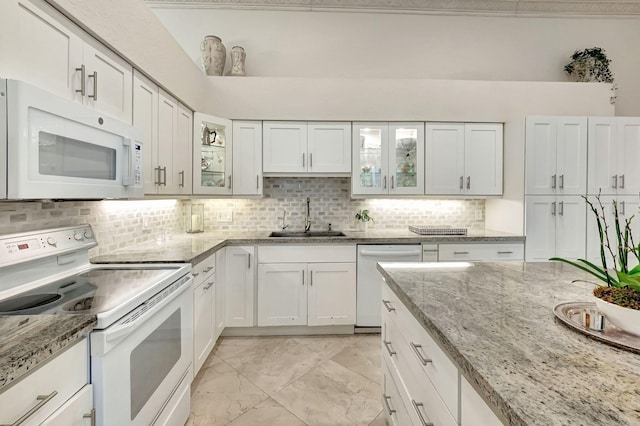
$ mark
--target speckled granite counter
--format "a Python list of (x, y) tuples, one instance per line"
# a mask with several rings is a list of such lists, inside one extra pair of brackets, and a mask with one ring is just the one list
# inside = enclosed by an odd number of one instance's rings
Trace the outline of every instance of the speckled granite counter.
[(78, 341), (93, 329), (97, 318), (93, 315), (64, 315), (5, 316), (0, 316), (0, 393), (24, 376), (44, 363), (67, 347)]
[(96, 256), (91, 259), (91, 263), (155, 263), (190, 262), (197, 263), (205, 257), (226, 245), (293, 244), (325, 244), (348, 243), (365, 244), (420, 243), (424, 242), (433, 243), (496, 242), (524, 242), (524, 236), (488, 230), (474, 231), (470, 230), (468, 235), (456, 235), (434, 236), (418, 235), (406, 229), (400, 230), (374, 230), (366, 232), (346, 231), (344, 237), (284, 238), (280, 237), (276, 238), (269, 237), (270, 231), (224, 232), (189, 234), (178, 234), (171, 239), (158, 244), (154, 241), (134, 247), (127, 247), (107, 255)]
[(552, 309), (557, 303), (590, 300), (591, 285), (570, 282), (587, 276), (570, 266), (558, 263), (485, 263), (463, 268), (428, 268), (398, 264), (383, 264), (379, 269), (392, 289), (460, 368), (462, 373), (483, 397), (512, 425), (640, 425), (640, 356), (595, 341), (573, 331), (556, 321)]

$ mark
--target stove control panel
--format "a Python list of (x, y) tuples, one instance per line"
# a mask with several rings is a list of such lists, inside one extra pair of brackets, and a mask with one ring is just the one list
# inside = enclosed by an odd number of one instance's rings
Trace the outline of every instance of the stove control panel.
[(24, 261), (31, 260), (43, 257), (52, 256), (78, 250), (86, 250), (97, 245), (91, 226), (87, 224), (70, 227), (52, 229), (0, 236), (0, 267), (20, 263)]

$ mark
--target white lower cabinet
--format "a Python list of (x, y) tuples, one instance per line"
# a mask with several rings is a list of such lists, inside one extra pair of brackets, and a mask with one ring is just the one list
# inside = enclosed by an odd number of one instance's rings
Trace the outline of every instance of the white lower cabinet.
[(356, 283), (355, 246), (286, 246), (259, 246), (258, 257), (258, 291), (257, 302), (258, 326), (306, 325), (311, 326), (336, 325), (354, 325), (356, 317)]
[(252, 246), (226, 246), (225, 277), (225, 317), (226, 327), (251, 327), (255, 325), (254, 318), (255, 266), (255, 248)]
[(387, 285), (383, 281), (382, 292), (382, 359), (384, 382), (383, 396), (384, 408), (388, 423), (392, 425), (475, 426), (480, 425), (485, 426), (502, 425), (497, 417), (470, 385), (466, 381), (455, 364)]
[(226, 248), (223, 248), (216, 252), (216, 283), (215, 318), (215, 338), (216, 342), (221, 335), (226, 325), (226, 305), (225, 307), (226, 299)]
[(202, 261), (193, 266), (192, 273), (194, 277), (193, 286), (194, 316), (194, 331), (193, 372), (195, 376), (204, 363), (214, 346), (216, 341), (216, 279), (215, 262), (216, 256), (213, 254)]
[(524, 244), (520, 242), (514, 243), (475, 243), (439, 244), (438, 249), (438, 259), (440, 262), (453, 261), (493, 262), (500, 261), (524, 261)]
[(83, 339), (37, 369), (0, 395), (0, 425), (22, 424), (27, 426), (43, 424), (50, 425), (76, 425), (91, 424), (93, 406), (91, 385), (88, 385), (88, 346), (87, 339)]

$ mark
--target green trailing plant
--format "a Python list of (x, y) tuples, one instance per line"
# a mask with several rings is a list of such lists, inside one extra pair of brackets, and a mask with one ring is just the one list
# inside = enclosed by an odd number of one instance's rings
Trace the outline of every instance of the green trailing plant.
[[(600, 196), (595, 196), (599, 206), (594, 205), (588, 198), (583, 196), (583, 198), (595, 216), (600, 240), (600, 251), (601, 267), (584, 259), (573, 261), (558, 257), (553, 257), (548, 260), (564, 262), (588, 273), (611, 288), (635, 290), (640, 298), (640, 264), (630, 269), (629, 262), (633, 258), (640, 263), (640, 246), (634, 243), (631, 230), (631, 223), (634, 216), (624, 220), (619, 215), (617, 203), (613, 201), (614, 224), (612, 230), (607, 222), (605, 208), (601, 201)], [(612, 242), (610, 238), (610, 231), (615, 231)], [(611, 260), (611, 265), (607, 259), (607, 253)]]
[(369, 211), (370, 210), (365, 209), (359, 211), (355, 213), (355, 219), (361, 222), (370, 222), (368, 221), (374, 222), (374, 218), (370, 216)]
[(615, 103), (617, 97), (615, 92), (617, 87), (614, 81), (614, 77), (610, 67), (611, 61), (607, 56), (605, 50), (599, 47), (594, 47), (581, 50), (576, 50), (571, 57), (571, 62), (564, 66), (564, 70), (568, 75), (573, 77), (579, 82), (596, 82), (611, 83), (613, 94), (610, 99), (611, 104)]

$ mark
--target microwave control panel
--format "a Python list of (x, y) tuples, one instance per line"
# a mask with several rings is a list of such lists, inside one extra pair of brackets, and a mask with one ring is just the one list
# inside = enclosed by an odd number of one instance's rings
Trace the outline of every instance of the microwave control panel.
[(134, 153), (134, 186), (138, 186), (142, 185), (142, 170), (143, 166), (142, 151), (142, 145), (139, 143), (133, 143)]

